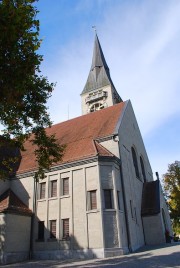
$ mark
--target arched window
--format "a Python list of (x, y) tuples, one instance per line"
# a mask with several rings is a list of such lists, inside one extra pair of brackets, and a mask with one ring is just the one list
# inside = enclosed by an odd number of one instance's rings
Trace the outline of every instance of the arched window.
[(135, 169), (136, 177), (140, 178), (139, 177), (139, 172), (137, 158), (136, 153), (134, 148), (132, 147), (131, 149), (133, 161), (134, 167)]
[(146, 182), (146, 177), (144, 165), (142, 157), (140, 155), (140, 159), (141, 169), (142, 173), (144, 182)]

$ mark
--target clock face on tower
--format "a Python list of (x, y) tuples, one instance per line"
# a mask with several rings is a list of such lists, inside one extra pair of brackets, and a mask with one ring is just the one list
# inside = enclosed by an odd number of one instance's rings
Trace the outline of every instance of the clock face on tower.
[(98, 111), (99, 110), (103, 109), (107, 106), (106, 103), (97, 103), (93, 104), (90, 108), (90, 112)]

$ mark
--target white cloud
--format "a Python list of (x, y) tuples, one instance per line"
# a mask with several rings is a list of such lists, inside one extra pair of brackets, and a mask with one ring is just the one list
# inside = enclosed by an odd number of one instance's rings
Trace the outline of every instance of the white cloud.
[[(44, 67), (45, 72), (51, 81), (57, 81), (57, 86), (49, 103), (51, 117), (55, 123), (69, 119), (67, 114), (71, 118), (81, 115), (81, 103), (80, 94), (84, 87), (91, 64), (92, 51), (93, 47), (93, 31), (91, 31), (91, 26), (96, 24), (99, 37), (105, 56), (111, 72), (112, 79), (119, 93), (124, 100), (131, 99), (140, 127), (142, 133), (145, 138), (145, 142), (150, 148), (148, 137), (160, 130), (159, 127), (168, 124), (168, 120), (174, 115), (180, 114), (180, 104), (179, 106), (180, 92), (179, 88), (180, 82), (180, 55), (179, 51), (180, 43), (180, 2), (163, 0), (157, 1), (108, 1), (103, 5), (104, 1), (98, 1), (95, 11), (94, 8), (95, 1), (78, 1), (75, 12), (79, 14), (85, 12), (87, 20), (83, 17), (83, 21), (76, 30), (76, 36), (69, 33), (69, 41), (54, 47), (54, 51), (47, 51)], [(150, 150), (150, 159), (153, 164), (153, 168), (163, 174), (166, 170), (165, 166), (171, 161), (178, 160), (179, 155), (175, 151), (171, 151), (168, 156), (168, 147), (174, 140), (169, 137), (166, 154), (163, 154), (163, 150)], [(158, 143), (157, 139), (150, 142)]]

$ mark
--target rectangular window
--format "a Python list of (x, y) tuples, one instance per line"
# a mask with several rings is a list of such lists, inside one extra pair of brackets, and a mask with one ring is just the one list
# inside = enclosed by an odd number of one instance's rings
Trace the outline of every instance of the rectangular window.
[(62, 188), (63, 186), (63, 195), (69, 195), (69, 178), (63, 178), (63, 182), (62, 180), (63, 184)]
[(64, 219), (62, 220), (63, 226), (63, 239), (65, 239), (69, 238), (69, 219)]
[(96, 194), (96, 190), (92, 190), (94, 191), (89, 191), (88, 194), (88, 209), (90, 210), (97, 209), (97, 203)]
[(52, 182), (51, 180), (51, 192), (50, 197), (56, 197), (57, 195), (57, 180), (53, 180)]
[(113, 209), (113, 203), (112, 194), (112, 190), (104, 190), (104, 195), (105, 209)]
[(44, 240), (44, 221), (39, 221), (38, 224), (38, 240)]
[(40, 199), (44, 199), (45, 197), (46, 183), (44, 182), (42, 183), (40, 183), (39, 186), (39, 197)]
[(56, 220), (50, 220), (50, 238), (56, 238)]

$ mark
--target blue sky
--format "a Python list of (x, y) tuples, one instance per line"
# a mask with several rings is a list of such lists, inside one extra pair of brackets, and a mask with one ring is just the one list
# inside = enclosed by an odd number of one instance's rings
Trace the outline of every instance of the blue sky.
[(57, 85), (48, 103), (50, 115), (54, 123), (60, 122), (71, 118), (81, 115), (81, 101), (80, 94), (84, 87), (91, 64), (94, 36), (93, 25), (97, 26), (97, 31), (104, 54), (111, 73), (111, 77), (116, 88), (123, 100), (131, 99), (149, 157), (152, 166), (153, 172), (158, 171), (160, 176), (166, 172), (168, 164), (180, 159), (180, 50), (180, 0), (174, 0), (51, 0), (39, 0), (37, 7), (40, 12), (38, 16), (41, 30), (40, 35), (43, 40), (40, 52), (44, 57), (41, 69), (43, 74), (47, 76), (51, 82), (57, 82)]

